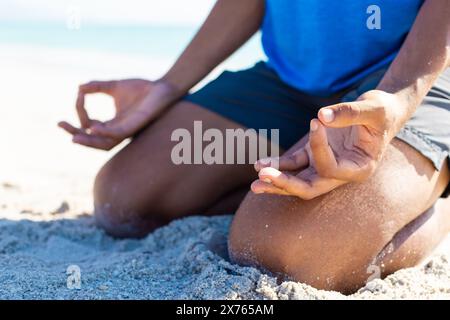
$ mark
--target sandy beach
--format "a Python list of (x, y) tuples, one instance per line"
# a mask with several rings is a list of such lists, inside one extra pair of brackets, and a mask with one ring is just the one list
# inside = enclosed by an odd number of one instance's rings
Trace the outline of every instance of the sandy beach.
[[(134, 77), (156, 78), (170, 65), (171, 61), (89, 52), (77, 53), (63, 49), (34, 48), (0, 45), (0, 92), (1, 96), (0, 125), (0, 299), (331, 299), (412, 299), (450, 299), (450, 237), (427, 259), (420, 266), (399, 271), (383, 280), (375, 279), (350, 297), (336, 292), (322, 291), (300, 283), (292, 282), (277, 283), (274, 278), (255, 269), (241, 267), (228, 262), (226, 242), (231, 216), (207, 218), (198, 216), (175, 221), (140, 240), (115, 240), (96, 227), (92, 219), (91, 188), (95, 173), (112, 154), (81, 147), (71, 143), (70, 137), (57, 128), (57, 122), (65, 118), (76, 123), (74, 101), (78, 84), (89, 80)], [(102, 119), (112, 114), (108, 98), (99, 96), (88, 99), (92, 114)], [(74, 265), (79, 266), (81, 283), (79, 289), (68, 289), (66, 269)], [(210, 78), (225, 68), (238, 66), (230, 62), (213, 73)]]

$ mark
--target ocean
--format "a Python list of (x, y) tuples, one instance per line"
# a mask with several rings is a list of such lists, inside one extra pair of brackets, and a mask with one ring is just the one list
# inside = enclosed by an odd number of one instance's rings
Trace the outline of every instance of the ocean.
[[(68, 28), (65, 23), (46, 23), (0, 22), (0, 45), (20, 45), (70, 49), (79, 51), (83, 50), (119, 54), (146, 56), (153, 58), (175, 60), (196, 33), (199, 27), (147, 25), (140, 26), (88, 25), (84, 24), (78, 29)], [(247, 65), (265, 58), (260, 43), (260, 36), (258, 32), (250, 41), (234, 54), (231, 58), (237, 64)]]

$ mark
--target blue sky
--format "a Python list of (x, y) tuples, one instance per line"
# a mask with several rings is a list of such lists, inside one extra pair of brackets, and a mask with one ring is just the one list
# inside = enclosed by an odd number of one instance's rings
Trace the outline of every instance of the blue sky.
[(69, 13), (74, 10), (79, 11), (83, 23), (108, 24), (152, 24), (175, 25), (197, 25), (205, 18), (215, 1), (213, 0), (32, 0), (0, 0), (0, 21), (43, 21), (58, 22), (65, 21)]

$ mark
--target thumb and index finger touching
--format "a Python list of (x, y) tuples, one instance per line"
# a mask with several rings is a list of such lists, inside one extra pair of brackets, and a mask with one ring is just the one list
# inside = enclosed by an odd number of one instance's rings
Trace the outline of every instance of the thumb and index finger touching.
[(274, 159), (260, 159), (255, 165), (255, 169), (259, 171), (264, 168), (273, 166), (273, 162), (276, 162), (279, 167), (276, 169), (289, 171), (301, 169), (313, 160), (317, 170), (325, 176), (343, 178), (349, 175), (349, 168), (344, 169), (339, 165), (331, 148), (328, 143), (327, 134), (324, 127), (341, 128), (356, 125), (370, 125), (376, 121), (378, 116), (378, 109), (373, 107), (362, 101), (357, 101), (349, 103), (341, 103), (321, 108), (318, 113), (318, 119), (311, 120), (311, 129), (309, 135), (309, 144), (313, 159), (309, 159), (304, 147), (292, 154), (282, 156), (274, 161)]
[(111, 95), (114, 89), (116, 81), (93, 81), (80, 85), (76, 101), (76, 110), (82, 127), (78, 128), (65, 121), (58, 122), (58, 126), (73, 136), (73, 142), (97, 148), (106, 150), (117, 143), (110, 137), (102, 137), (99, 133), (92, 132), (91, 128), (94, 127), (102, 126), (102, 122), (90, 118), (85, 107), (85, 94), (103, 93)]
[(116, 85), (116, 81), (92, 81), (85, 84), (80, 85), (79, 88), (76, 103), (76, 110), (80, 121), (81, 127), (87, 129), (92, 125), (92, 121), (89, 116), (85, 106), (85, 94), (103, 93), (111, 95)]

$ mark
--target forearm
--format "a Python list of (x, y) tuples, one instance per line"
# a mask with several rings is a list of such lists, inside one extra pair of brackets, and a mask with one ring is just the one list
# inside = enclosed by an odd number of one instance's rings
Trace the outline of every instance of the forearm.
[(180, 97), (201, 80), (213, 69), (241, 46), (253, 35), (254, 35), (261, 25), (264, 13), (264, 0), (218, 0), (208, 17), (196, 35), (169, 71), (163, 76), (161, 80), (170, 85), (174, 90), (174, 95)]
[(434, 82), (445, 69), (450, 66), (450, 1), (444, 0), (427, 0), (423, 5), (409, 34), (406, 39), (400, 51), (377, 88), (379, 90), (395, 94), (401, 102), (403, 109), (398, 111), (395, 131), (398, 131), (412, 115), (423, 99), (431, 88)]

